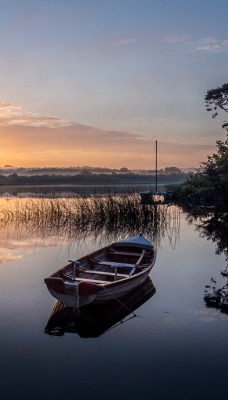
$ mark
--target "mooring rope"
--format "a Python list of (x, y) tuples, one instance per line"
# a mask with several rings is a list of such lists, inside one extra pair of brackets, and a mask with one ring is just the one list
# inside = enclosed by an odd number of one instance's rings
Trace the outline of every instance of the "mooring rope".
[(124, 308), (135, 316), (138, 316), (130, 309), (122, 302), (110, 292), (107, 288), (102, 285), (100, 286), (109, 293), (113, 298), (114, 299), (121, 304)]
[(104, 333), (108, 332), (112, 330), (120, 325), (121, 325), (126, 322), (136, 317), (138, 317), (136, 314), (132, 313), (133, 315), (130, 317), (123, 319), (122, 320), (118, 322), (114, 325), (105, 331)]

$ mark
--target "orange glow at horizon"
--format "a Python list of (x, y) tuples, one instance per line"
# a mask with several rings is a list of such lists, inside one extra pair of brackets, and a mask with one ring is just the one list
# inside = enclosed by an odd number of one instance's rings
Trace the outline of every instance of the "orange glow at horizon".
[[(75, 123), (72, 123), (65, 126), (52, 127), (48, 126), (18, 125), (14, 124), (5, 126), (0, 126), (0, 167), (7, 165), (11, 165), (15, 167), (70, 167), (87, 165), (93, 167), (98, 167), (117, 168), (126, 167), (130, 169), (155, 169), (155, 141), (154, 137), (144, 134), (140, 134), (125, 132), (107, 131)], [(172, 142), (159, 140), (159, 135), (157, 135), (158, 145), (158, 168), (164, 168), (168, 166), (175, 166), (181, 168), (195, 168), (199, 167), (200, 163), (207, 160), (207, 156), (211, 154), (215, 149), (215, 145), (191, 142), (189, 143)]]
[[(71, 152), (43, 151), (45, 152), (30, 152), (22, 153), (18, 152), (4, 153), (0, 152), (1, 168), (6, 165), (10, 165), (16, 167), (22, 167), (26, 168), (37, 167), (70, 167), (83, 166), (115, 168), (118, 169), (122, 167), (126, 167), (130, 169), (155, 169), (155, 156), (146, 154), (142, 156), (137, 153), (124, 153), (90, 152), (83, 151)], [(208, 151), (206, 151), (201, 153), (201, 158), (191, 156), (187, 158), (182, 156), (183, 155), (162, 154), (158, 156), (158, 169), (167, 167), (168, 166), (176, 166), (180, 168), (199, 167), (199, 164), (207, 159)]]

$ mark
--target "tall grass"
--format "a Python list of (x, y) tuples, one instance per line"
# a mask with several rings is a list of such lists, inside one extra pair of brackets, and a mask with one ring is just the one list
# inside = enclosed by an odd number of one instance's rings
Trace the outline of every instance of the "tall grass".
[(174, 245), (179, 236), (179, 209), (173, 206), (168, 207), (164, 205), (140, 204), (140, 198), (138, 194), (131, 194), (129, 195), (104, 195), (92, 197), (44, 198), (17, 199), (16, 201), (9, 202), (7, 207), (0, 209), (0, 227), (13, 226), (17, 228), (23, 227), (30, 231), (45, 235), (60, 235), (71, 239), (84, 236), (91, 234), (97, 236), (101, 234), (106, 237), (111, 236), (117, 238), (137, 234), (141, 232), (159, 245), (163, 239)]

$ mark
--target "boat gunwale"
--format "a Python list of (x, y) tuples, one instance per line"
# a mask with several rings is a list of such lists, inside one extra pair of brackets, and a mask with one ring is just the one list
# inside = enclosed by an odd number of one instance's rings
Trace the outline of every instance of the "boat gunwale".
[[(70, 299), (76, 296), (85, 297), (90, 297), (90, 293), (99, 297), (106, 288), (108, 293), (110, 291), (110, 296), (119, 296), (130, 291), (135, 288), (143, 282), (149, 274), (156, 261), (156, 250), (152, 244), (150, 249), (138, 245), (129, 249), (127, 243), (122, 246), (118, 246), (117, 253), (113, 252), (110, 253), (119, 256), (119, 261), (113, 262), (114, 265), (120, 261), (120, 267), (122, 256), (126, 255), (127, 258), (131, 258), (138, 257), (131, 265), (131, 271), (127, 274), (118, 273), (118, 267), (114, 272), (92, 269), (84, 269), (91, 266), (91, 262), (106, 262), (105, 257), (110, 256), (109, 250), (113, 244), (106, 246), (88, 254), (74, 261), (70, 260), (68, 264), (56, 271), (48, 277), (44, 279), (45, 284), (52, 295), (58, 300), (64, 302), (64, 297), (69, 305)], [(74, 264), (79, 263), (78, 269), (80, 270), (81, 276), (77, 278), (76, 271), (74, 274)], [(96, 274), (102, 276), (106, 275), (107, 281), (95, 278)], [(86, 274), (95, 275), (87, 279)], [(108, 280), (111, 276), (116, 280), (110, 281)], [(66, 271), (70, 271), (72, 275), (68, 275)], [(89, 302), (96, 302), (95, 298)], [(125, 266), (129, 268), (129, 263)], [(108, 268), (112, 268), (109, 264)], [(81, 294), (78, 293), (81, 289)], [(139, 255), (139, 248), (141, 252)], [(74, 292), (75, 288), (77, 292)], [(98, 258), (94, 260), (97, 256)]]
[[(92, 278), (85, 281), (85, 283), (89, 283), (93, 280), (93, 285), (95, 285), (99, 287), (107, 286), (109, 287), (118, 286), (120, 282), (123, 283), (124, 281), (128, 282), (132, 281), (136, 279), (140, 276), (140, 277), (148, 273), (152, 268), (154, 264), (153, 260), (147, 267), (141, 268), (137, 268), (140, 270), (134, 275), (126, 275), (126, 277), (121, 277), (121, 279), (117, 279), (116, 281), (105, 281), (107, 282), (101, 284), (97, 278), (97, 283)], [(48, 279), (49, 283), (51, 279), (56, 280), (56, 279), (60, 280), (65, 284), (78, 283), (76, 282), (80, 283), (80, 279), (84, 279), (82, 278), (74, 279), (73, 275), (72, 277), (71, 277), (65, 274), (65, 275), (68, 279), (68, 281), (63, 279), (63, 277), (59, 276), (55, 276), (55, 273), (44, 280)], [(95, 276), (96, 274), (96, 270), (93, 270), (94, 274)], [(112, 273), (114, 274), (110, 276), (114, 276), (116, 274)]]
[[(125, 274), (117, 273), (117, 278), (121, 278), (114, 281), (108, 281), (104, 284), (99, 284), (99, 279), (97, 279), (98, 283), (96, 284), (99, 286), (107, 285), (110, 287), (111, 284), (117, 284), (126, 280), (127, 281), (132, 280), (132, 278), (136, 278), (143, 275), (143, 274), (148, 272), (153, 266), (155, 262), (155, 252), (151, 258), (149, 265), (141, 264), (137, 265), (137, 261), (135, 264), (131, 264), (132, 269), (129, 274)], [(85, 277), (78, 277), (78, 279), (72, 275), (68, 275), (65, 270), (73, 266), (73, 262), (71, 262), (65, 266), (48, 277), (51, 278), (57, 278), (61, 279), (64, 283), (68, 280), (73, 283), (80, 282), (80, 279), (82, 279)], [(86, 274), (103, 275), (109, 277), (115, 277), (115, 272), (102, 271), (94, 269), (89, 270), (83, 270), (82, 273)], [(92, 253), (77, 260), (78, 262), (83, 261), (95, 254), (96, 253)], [(137, 273), (130, 275), (133, 269), (137, 269)], [(102, 255), (102, 250), (104, 250), (108, 247), (106, 247), (97, 252)], [(99, 266), (99, 259), (94, 260)], [(105, 260), (100, 260), (103, 264), (101, 265), (105, 265)], [(120, 263), (120, 267), (125, 268), (125, 266)], [(94, 279), (91, 276), (91, 279), (88, 279), (88, 282)], [(126, 267), (126, 268), (130, 268), (130, 264)], [(113, 264), (117, 264), (117, 262), (113, 262)], [(96, 285), (95, 281), (92, 283)], [(112, 268), (114, 266), (109, 266)]]

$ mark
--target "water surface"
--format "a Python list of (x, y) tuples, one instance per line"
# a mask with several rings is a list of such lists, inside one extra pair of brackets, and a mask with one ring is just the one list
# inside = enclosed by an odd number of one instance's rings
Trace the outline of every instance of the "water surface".
[[(204, 301), (205, 285), (211, 285), (211, 278), (216, 281), (216, 285), (221, 286), (227, 281), (220, 272), (226, 268), (225, 254), (216, 254), (216, 244), (201, 235), (196, 229), (195, 224), (189, 224), (184, 213), (171, 206), (169, 213), (169, 222), (157, 241), (158, 251), (157, 261), (149, 277), (154, 288), (133, 313), (126, 314), (117, 309), (121, 319), (112, 326), (100, 326), (101, 312), (97, 314), (96, 335), (90, 327), (95, 313), (85, 315), (86, 336), (77, 331), (77, 315), (71, 315), (55, 321), (49, 333), (47, 329), (53, 308), (56, 304), (44, 285), (44, 278), (66, 263), (68, 259), (77, 258), (119, 237), (126, 237), (128, 233), (127, 227), (120, 226), (118, 232), (108, 228), (90, 229), (87, 233), (80, 231), (69, 236), (66, 230), (56, 229), (51, 230), (41, 226), (37, 229), (16, 220), (7, 223), (1, 215), (0, 229), (0, 270), (1, 384), (1, 397), (5, 400), (52, 398), (56, 400), (69, 397), (88, 399), (92, 396), (112, 399), (116, 398), (157, 399), (212, 399), (225, 395), (227, 391), (227, 370), (228, 348), (227, 344), (228, 324), (228, 315), (214, 308), (207, 308)], [(112, 318), (113, 307), (105, 311), (108, 319)], [(7, 200), (2, 200), (1, 209), (5, 209)], [(60, 335), (58, 328), (61, 324), (63, 328)], [(153, 232), (146, 232), (153, 239)], [(134, 230), (129, 222), (131, 234)]]

